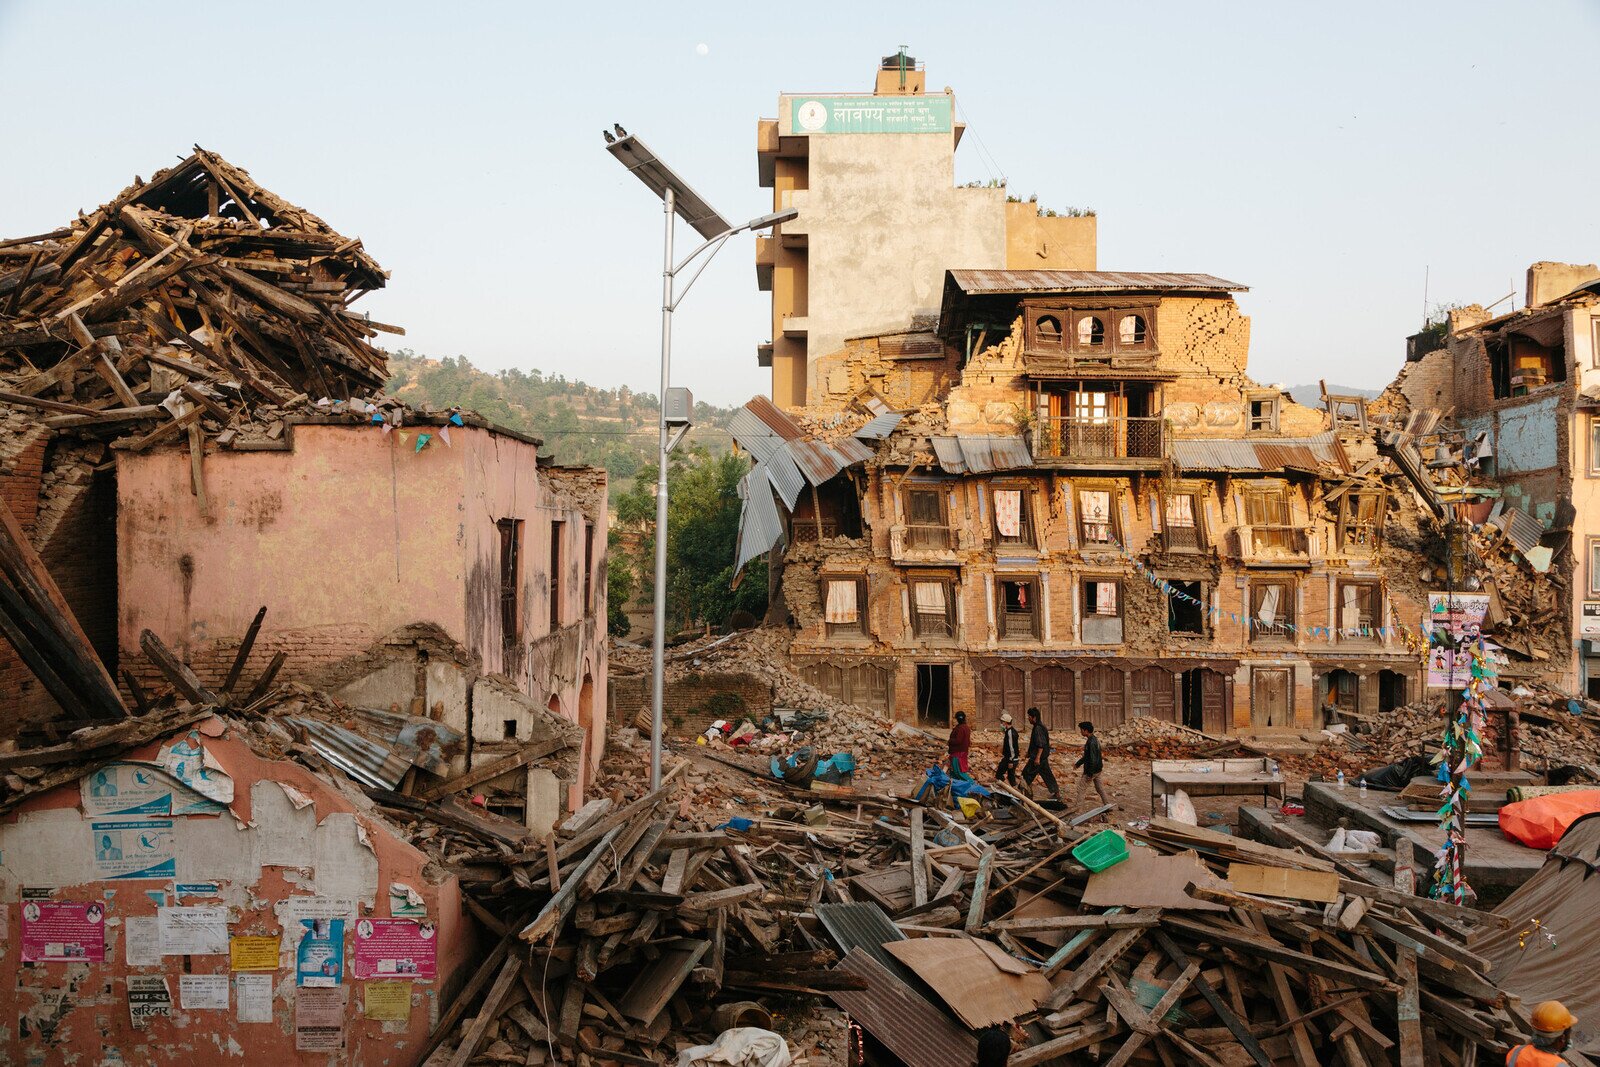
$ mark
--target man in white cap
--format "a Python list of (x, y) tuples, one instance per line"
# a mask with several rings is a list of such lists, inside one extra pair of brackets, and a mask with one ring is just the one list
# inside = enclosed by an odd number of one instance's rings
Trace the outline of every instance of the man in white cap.
[(1000, 720), (1004, 728), (1001, 759), (997, 771), (997, 781), (1009, 783), (1013, 787), (1019, 786), (1016, 769), (1019, 761), (1019, 735), (1013, 724), (1013, 718), (1009, 712), (1002, 712)]

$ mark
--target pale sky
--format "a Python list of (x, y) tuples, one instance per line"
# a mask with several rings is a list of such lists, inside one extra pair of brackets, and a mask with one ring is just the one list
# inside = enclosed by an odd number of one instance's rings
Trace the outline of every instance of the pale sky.
[[(1239, 301), (1253, 320), (1251, 372), (1264, 382), (1383, 385), (1401, 364), (1404, 336), (1421, 325), (1426, 271), (1431, 302), (1492, 302), (1521, 287), (1532, 260), (1600, 260), (1600, 213), (1592, 199), (1600, 163), (1600, 2), (1142, 3), (568, 4), (0, 0), (0, 238), (50, 230), (202, 144), (365, 245), (393, 275), (389, 289), (356, 305), (409, 331), (392, 345), (652, 392), (658, 388), (660, 204), (604, 151), (600, 131), (617, 121), (641, 137), (731, 220), (768, 211), (771, 193), (756, 186), (755, 120), (774, 115), (779, 91), (869, 91), (876, 62), (904, 43), (927, 67), (930, 88), (952, 86), (969, 131), (957, 156), (958, 181), (1007, 176), (1012, 193), (1097, 210), (1103, 269), (1207, 271), (1251, 286)], [(735, 404), (769, 387), (754, 350), (770, 333), (767, 295), (756, 291), (751, 237), (729, 243), (678, 312), (673, 380), (711, 403)]]

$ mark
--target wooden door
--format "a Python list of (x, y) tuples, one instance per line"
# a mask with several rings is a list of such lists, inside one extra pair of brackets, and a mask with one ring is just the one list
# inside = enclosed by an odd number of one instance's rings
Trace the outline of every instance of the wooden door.
[(1157, 718), (1167, 721), (1176, 721), (1173, 674), (1159, 667), (1151, 666), (1135, 672), (1133, 676), (1130, 709), (1131, 715)]
[[(1074, 699), (1074, 676), (1072, 671), (1064, 667), (1050, 666), (1035, 669), (1031, 674), (1032, 688), (1032, 704), (1039, 708), (1042, 720), (1051, 731), (1075, 729), (1077, 712)], [(1023, 716), (1016, 716), (1019, 724), (1023, 721)]]
[(1293, 726), (1290, 690), (1290, 670), (1280, 668), (1254, 668), (1252, 672), (1251, 721), (1253, 726), (1264, 727)]
[(1024, 718), (1023, 672), (1017, 667), (1002, 664), (989, 667), (980, 672), (977, 685), (978, 706), (972, 725), (996, 726), (1002, 711), (1010, 711), (1014, 718), (1019, 724)]
[(1199, 673), (1201, 689), (1202, 729), (1208, 734), (1219, 735), (1229, 732), (1230, 720), (1227, 697), (1227, 680), (1222, 673), (1208, 669), (1202, 669)]
[(1083, 672), (1082, 679), (1083, 688), (1081, 705), (1083, 718), (1094, 723), (1097, 730), (1109, 729), (1121, 724), (1126, 716), (1125, 707), (1124, 676), (1122, 670), (1102, 665)]

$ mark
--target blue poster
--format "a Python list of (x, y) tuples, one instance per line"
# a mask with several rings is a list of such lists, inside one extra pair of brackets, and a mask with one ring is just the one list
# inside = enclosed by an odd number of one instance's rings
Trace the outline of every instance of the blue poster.
[(344, 919), (302, 919), (302, 935), (298, 946), (296, 974), (297, 985), (307, 987), (333, 987), (341, 985), (344, 967)]

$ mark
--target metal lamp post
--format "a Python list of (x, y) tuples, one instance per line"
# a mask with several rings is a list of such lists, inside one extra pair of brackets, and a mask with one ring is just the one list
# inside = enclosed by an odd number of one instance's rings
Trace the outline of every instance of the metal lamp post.
[[(607, 149), (662, 200), (665, 218), (662, 295), (660, 414), (658, 422), (658, 474), (656, 500), (654, 606), (654, 630), (652, 638), (652, 710), (650, 788), (660, 787), (663, 721), (667, 548), (668, 483), (668, 456), (691, 426), (692, 398), (687, 389), (672, 389), (669, 384), (672, 314), (724, 241), (742, 231), (768, 228), (797, 217), (798, 212), (792, 208), (755, 218), (741, 225), (730, 225), (642, 142), (617, 125), (614, 133), (604, 132)], [(676, 216), (688, 223), (705, 240), (682, 260), (674, 263), (674, 232)], [(676, 286), (677, 276), (697, 259), (701, 260), (680, 291)]]

